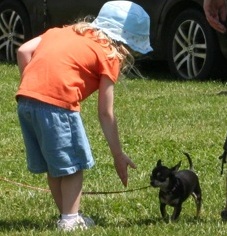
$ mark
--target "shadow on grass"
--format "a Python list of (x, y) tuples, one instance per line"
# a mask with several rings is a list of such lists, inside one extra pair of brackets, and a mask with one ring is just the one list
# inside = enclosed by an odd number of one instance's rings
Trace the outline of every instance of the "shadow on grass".
[[(5, 220), (0, 220), (0, 232), (18, 232), (34, 230), (37, 231), (42, 231), (46, 230), (55, 231), (56, 229), (56, 222), (49, 221), (37, 221), (28, 219), (24, 219), (22, 220), (12, 220), (3, 221)], [(124, 222), (114, 223), (112, 223), (108, 222), (108, 219), (97, 217), (93, 217), (96, 223), (96, 226), (98, 226), (103, 228), (121, 226), (119, 227), (128, 228), (133, 226), (131, 225), (145, 226), (154, 225), (158, 222), (161, 222), (160, 218), (159, 220), (153, 218), (147, 219), (143, 219), (136, 221), (129, 219), (125, 219)]]
[(35, 230), (39, 231), (48, 230), (55, 230), (56, 228), (56, 221), (53, 221), (53, 219), (51, 219), (48, 221), (37, 221), (34, 219), (24, 219), (20, 220), (0, 220), (0, 232), (18, 231)]
[[(154, 79), (162, 81), (179, 81), (183, 82), (188, 81), (193, 81), (193, 79), (186, 80), (177, 77), (172, 74), (171, 73), (167, 62), (165, 61), (156, 61), (146, 60), (143, 60), (136, 62), (135, 66), (139, 69), (143, 76), (149, 80), (153, 80)], [(226, 64), (227, 66), (227, 60), (224, 60), (224, 62), (221, 61), (220, 65), (217, 66), (214, 70), (211, 76), (206, 79), (205, 79), (197, 80), (199, 79), (194, 79), (194, 81), (213, 81), (213, 80), (225, 83), (227, 82), (227, 69)], [(133, 75), (132, 78), (133, 80)]]
[(13, 230), (20, 231), (24, 229), (41, 229), (41, 225), (37, 222), (31, 221), (32, 220), (10, 221), (6, 221), (0, 220), (0, 232), (11, 231)]
[(109, 222), (108, 219), (104, 218), (97, 217), (93, 217), (93, 218), (98, 226), (105, 228), (106, 227), (115, 227), (120, 225), (122, 227), (127, 228), (133, 226), (131, 225), (144, 226), (155, 225), (157, 222), (157, 220), (153, 218), (145, 219), (137, 219), (139, 220), (128, 219), (126, 218), (118, 222)]
[[(207, 219), (203, 218), (197, 219), (195, 217), (191, 217), (181, 218), (177, 221), (173, 222), (168, 222), (164, 221), (161, 217), (155, 217), (133, 220), (135, 219), (127, 219), (127, 218), (118, 222), (112, 222), (110, 223), (108, 219), (103, 217), (97, 216), (92, 216), (92, 217), (96, 223), (96, 226), (103, 227), (101, 228), (114, 227), (119, 226), (123, 228), (129, 228), (136, 225), (136, 226), (140, 227), (145, 226), (165, 224), (180, 224), (184, 223), (189, 224), (199, 224), (199, 225), (203, 224), (207, 224), (216, 222), (217, 224), (224, 221), (220, 220), (216, 219)], [(27, 231), (31, 230), (42, 231), (46, 230), (55, 231), (56, 229), (56, 219), (51, 219), (48, 221), (39, 221), (41, 220), (36, 221), (31, 219), (24, 219), (22, 220), (0, 220), (0, 232), (9, 232), (18, 231), (16, 232)], [(227, 222), (223, 222), (226, 223), (227, 225)]]
[(120, 225), (120, 226), (124, 228), (128, 228), (136, 225), (140, 227), (145, 226), (165, 224), (183, 224), (181, 223), (192, 224), (207, 224), (216, 222), (217, 224), (223, 221), (220, 220), (216, 219), (209, 219), (201, 218), (197, 219), (197, 218), (193, 216), (183, 217), (176, 221), (166, 221), (164, 220), (160, 217), (153, 217), (141, 219), (128, 219), (126, 218), (117, 223), (112, 222), (110, 223), (107, 218), (102, 218), (98, 216), (92, 216), (96, 223), (96, 225), (104, 228), (109, 227), (115, 227)]

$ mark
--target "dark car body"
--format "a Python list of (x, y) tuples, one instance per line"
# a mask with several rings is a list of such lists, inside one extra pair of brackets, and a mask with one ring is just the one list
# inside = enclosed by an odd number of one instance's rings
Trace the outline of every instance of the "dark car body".
[[(201, 79), (209, 77), (215, 68), (218, 60), (222, 56), (227, 57), (227, 41), (224, 35), (219, 34), (212, 29), (207, 22), (203, 10), (203, 0), (135, 0), (134, 2), (142, 6), (150, 16), (151, 20), (150, 40), (154, 51), (148, 55), (151, 60), (168, 62), (171, 72), (180, 78), (187, 79), (197, 78)], [(101, 7), (106, 1), (100, 0), (85, 0), (81, 1), (71, 0), (38, 0), (34, 1), (30, 0), (0, 0), (0, 33), (4, 34), (0, 37), (0, 59), (10, 61), (15, 61), (15, 51), (23, 42), (42, 33), (50, 27), (72, 24), (76, 19), (83, 18), (88, 15), (97, 15)]]

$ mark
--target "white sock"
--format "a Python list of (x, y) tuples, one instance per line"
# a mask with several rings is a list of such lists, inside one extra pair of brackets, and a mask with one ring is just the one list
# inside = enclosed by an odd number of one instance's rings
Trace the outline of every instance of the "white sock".
[(67, 220), (74, 219), (78, 216), (78, 213), (74, 213), (76, 214), (61, 214), (61, 219)]

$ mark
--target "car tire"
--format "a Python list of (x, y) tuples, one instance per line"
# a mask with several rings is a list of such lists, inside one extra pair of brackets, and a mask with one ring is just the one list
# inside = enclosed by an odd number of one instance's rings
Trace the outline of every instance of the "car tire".
[(0, 61), (15, 62), (16, 60), (16, 51), (19, 46), (27, 39), (32, 36), (31, 35), (31, 29), (28, 15), (26, 11), (23, 6), (18, 2), (20, 1), (10, 0), (6, 0), (8, 1), (3, 0), (0, 4), (0, 40)]
[(208, 78), (211, 74), (218, 57), (220, 55), (220, 51), (217, 43), (217, 39), (216, 35), (209, 25), (203, 13), (197, 10), (190, 9), (192, 10), (183, 11), (183, 12), (177, 16), (170, 28), (168, 40), (168, 47), (167, 51), (168, 55), (168, 61), (169, 67), (172, 73), (179, 78), (184, 79), (198, 79), (200, 80)]

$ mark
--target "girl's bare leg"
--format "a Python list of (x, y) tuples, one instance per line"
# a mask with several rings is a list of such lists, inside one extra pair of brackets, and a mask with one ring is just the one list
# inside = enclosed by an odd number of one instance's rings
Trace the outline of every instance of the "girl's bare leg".
[(79, 211), (81, 195), (82, 193), (83, 171), (79, 171), (74, 174), (66, 176), (60, 177), (51, 177), (49, 174), (47, 175), (48, 183), (50, 189), (55, 202), (59, 210), (60, 214), (74, 214), (78, 212)]

